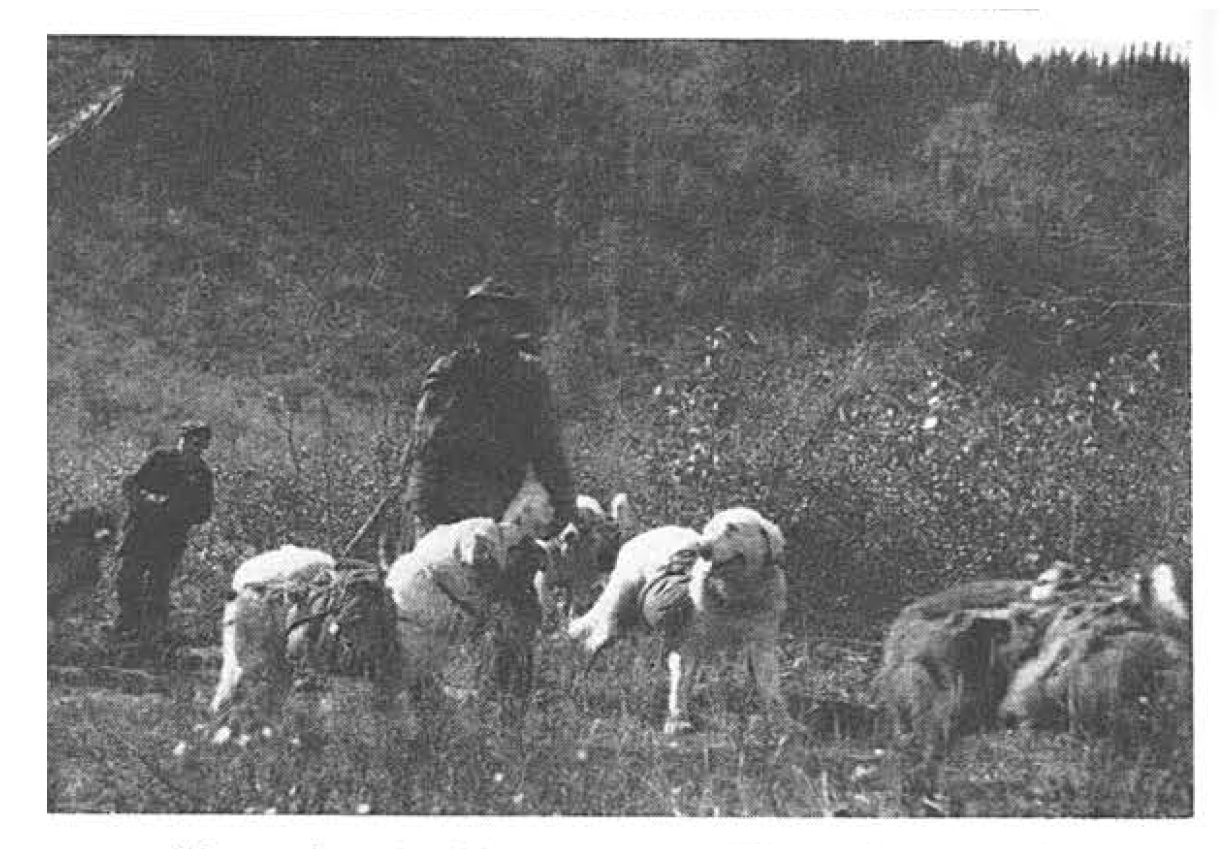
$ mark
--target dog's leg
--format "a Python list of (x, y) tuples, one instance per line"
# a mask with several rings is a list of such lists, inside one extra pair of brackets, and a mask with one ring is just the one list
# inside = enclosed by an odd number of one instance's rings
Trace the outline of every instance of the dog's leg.
[(285, 644), (282, 637), (282, 622), (276, 605), (259, 590), (245, 589), (225, 606), (222, 630), (222, 668), (210, 709), (219, 717), (220, 725), (235, 727), (258, 726), (272, 721), (279, 716), (291, 686), (291, 670), (285, 655)]
[(497, 614), (494, 623), (494, 680), (502, 723), (519, 721), (525, 713), (533, 687), (534, 653), (533, 649), (538, 623), (537, 609), (528, 604), (521, 605), (503, 604)]
[(748, 652), (750, 669), (768, 722), (774, 733), (803, 732), (803, 727), (789, 716), (781, 689), (778, 656), (774, 639), (757, 639), (749, 645)]
[(751, 672), (765, 711), (770, 717), (779, 720), (786, 716), (785, 703), (781, 691), (778, 659), (775, 645), (771, 642), (759, 641), (749, 646), (749, 656)]
[(236, 630), (237, 602), (233, 600), (225, 604), (222, 625), (222, 644), (221, 648), (222, 662), (218, 683), (211, 704), (211, 712), (216, 715), (220, 714), (234, 703), (242, 677), (242, 671), (237, 654), (236, 639)]
[(263, 615), (260, 624), (260, 641), (255, 647), (259, 652), (258, 666), (262, 681), (259, 722), (266, 723), (279, 719), (294, 685), (295, 671), (287, 653), (287, 638), (285, 632), (285, 614), (282, 605), (266, 602), (260, 611)]
[(693, 726), (687, 717), (687, 703), (698, 663), (693, 651), (683, 648), (670, 649), (667, 654), (667, 663), (669, 674), (669, 693), (668, 716), (665, 722), (664, 734), (681, 734), (693, 730)]

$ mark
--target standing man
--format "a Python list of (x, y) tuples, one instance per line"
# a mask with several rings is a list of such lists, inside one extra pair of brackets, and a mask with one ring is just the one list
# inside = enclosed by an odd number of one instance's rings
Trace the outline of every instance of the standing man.
[(423, 383), (411, 441), (402, 465), (409, 468), (400, 551), (410, 551), (416, 540), (433, 527), (481, 515), (499, 520), (523, 483), (528, 467), (550, 494), (556, 528), (562, 528), (573, 518), (575, 496), (570, 469), (564, 453), (547, 374), (540, 359), (526, 351), (531, 308), (523, 296), (510, 286), (489, 278), (470, 288), (455, 313), (459, 348), (435, 361)]
[(136, 640), (143, 651), (148, 651), (165, 632), (168, 624), (170, 586), (186, 547), (189, 529), (208, 520), (213, 508), (213, 474), (201, 455), (210, 445), (212, 434), (209, 425), (198, 421), (187, 421), (181, 427), (177, 448), (156, 448), (135, 474), (125, 477), (122, 487), (129, 509), (119, 550), (121, 561), (117, 584), (119, 616), (115, 626), (115, 637), (122, 641)]
[[(438, 525), (481, 516), (499, 520), (523, 483), (529, 468), (549, 493), (554, 514), (552, 531), (563, 527), (574, 518), (575, 490), (564, 450), (547, 374), (540, 359), (527, 351), (532, 307), (512, 286), (489, 278), (470, 288), (455, 313), (458, 349), (438, 359), (428, 372), (417, 408), (414, 429), (402, 466), (407, 477), (399, 551), (409, 551), (425, 533)], [(497, 619), (497, 687), (529, 691), (530, 649), (541, 612), (529, 574), (500, 590), (497, 606), (510, 614)]]

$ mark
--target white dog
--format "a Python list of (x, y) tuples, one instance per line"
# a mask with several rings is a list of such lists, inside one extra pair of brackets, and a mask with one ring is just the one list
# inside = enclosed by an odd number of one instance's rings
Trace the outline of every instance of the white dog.
[(717, 513), (700, 534), (679, 526), (661, 527), (636, 536), (621, 548), (615, 567), (602, 594), (588, 613), (571, 623), (567, 632), (593, 657), (607, 645), (638, 629), (662, 632), (670, 678), (668, 713), (664, 733), (681, 734), (693, 728), (686, 715), (687, 700), (700, 661), (726, 649), (745, 649), (764, 707), (774, 722), (790, 726), (780, 689), (776, 645), (781, 619), (786, 608), (786, 582), (781, 566), (785, 543), (780, 529), (751, 508), (734, 508)]
[(278, 549), (265, 552), (247, 560), (238, 567), (232, 578), (232, 598), (225, 604), (222, 625), (222, 664), (219, 681), (211, 705), (213, 712), (219, 713), (233, 705), (243, 681), (264, 683), (267, 711), (273, 707), (272, 702), (281, 702), (291, 683), (292, 671), (286, 657), (285, 629), (286, 615), (290, 605), (288, 593), (305, 585), (337, 566), (336, 560), (326, 552), (285, 544)]
[(397, 631), (401, 662), (401, 685), (433, 688), (452, 648), (488, 629), (493, 633), (496, 651), (496, 686), (504, 693), (521, 696), (529, 693), (533, 645), (540, 614), (532, 583), (534, 573), (542, 570), (542, 554), (534, 545), (521, 545), (527, 538), (527, 525), (475, 517), (435, 528), (392, 564), (386, 582), (397, 611)]

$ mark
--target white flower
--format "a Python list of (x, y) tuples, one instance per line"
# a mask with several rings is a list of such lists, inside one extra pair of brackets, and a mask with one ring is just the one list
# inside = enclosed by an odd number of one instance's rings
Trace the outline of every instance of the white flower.
[(502, 772), (496, 772), (493, 776), (493, 781), (498, 784), (504, 781), (504, 776)]
[(217, 745), (223, 745), (231, 739), (232, 733), (230, 726), (221, 726), (214, 734), (211, 739), (212, 744)]
[(361, 803), (356, 806), (356, 813), (363, 815), (369, 814), (371, 811), (371, 805), (368, 803)]
[(178, 758), (184, 757), (188, 751), (189, 747), (188, 743), (182, 740), (173, 748), (173, 755)]
[(853, 770), (851, 777), (853, 781), (861, 781), (875, 775), (877, 771), (875, 767), (863, 764), (858, 764)]
[(936, 416), (928, 416), (923, 421), (921, 426), (923, 430), (932, 430), (937, 426), (939, 421)]

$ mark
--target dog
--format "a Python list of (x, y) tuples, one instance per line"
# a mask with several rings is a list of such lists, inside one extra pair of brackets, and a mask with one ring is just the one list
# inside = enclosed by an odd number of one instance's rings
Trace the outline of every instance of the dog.
[(95, 586), (101, 577), (101, 561), (114, 542), (117, 526), (114, 516), (99, 508), (91, 506), (72, 510), (64, 510), (47, 524), (47, 615), (54, 620), (74, 597)]
[(947, 612), (922, 613), (936, 608), (908, 606), (891, 625), (884, 643), (882, 663), (872, 685), (877, 702), (889, 715), (897, 739), (917, 743), (929, 761), (942, 755), (956, 734), (993, 727), (996, 721), (996, 711), (1019, 657), (1031, 643), (1031, 624), (1025, 613), (1014, 610), (959, 610)]
[(672, 735), (690, 732), (694, 727), (687, 715), (687, 702), (699, 663), (729, 648), (745, 652), (767, 716), (779, 726), (790, 726), (780, 688), (776, 645), (782, 616), (786, 609), (786, 581), (781, 565), (786, 543), (780, 528), (754, 510), (741, 507), (721, 511), (710, 520), (700, 534), (682, 526), (663, 526), (635, 536), (620, 549), (613, 571), (597, 601), (587, 613), (571, 622), (566, 633), (583, 647), (591, 662), (606, 646), (639, 630), (661, 633), (669, 675), (669, 700), (664, 732)]
[(497, 690), (504, 696), (524, 701), (532, 686), (533, 646), (542, 613), (534, 587), (534, 576), (545, 569), (541, 552), (532, 542), (527, 524), (499, 522), (486, 518), (472, 518), (434, 528), (419, 541), (413, 550), (394, 561), (385, 580), (396, 610), (400, 685), (422, 694), (439, 692), (439, 674), (453, 647), (491, 632), (495, 650), (494, 676)]
[(636, 534), (636, 520), (626, 494), (620, 493), (613, 497), (609, 511), (605, 511), (598, 501), (591, 496), (581, 495), (577, 497), (575, 519), (554, 538), (540, 541), (547, 567), (537, 584), (547, 620), (553, 618), (557, 608), (552, 592), (558, 590), (564, 593), (564, 611), (568, 621), (578, 617), (595, 602), (615, 564), (620, 547)]
[(323, 551), (291, 545), (286, 545), (245, 560), (233, 574), (229, 596), (224, 608), (221, 630), (222, 662), (219, 679), (211, 704), (212, 713), (219, 715), (236, 706), (242, 685), (261, 692), (261, 714), (270, 716), (281, 706), (293, 683), (294, 669), (287, 651), (287, 617), (294, 603), (294, 597), (314, 581), (336, 568), (338, 564), (333, 556)]
[(1035, 653), (1016, 670), (999, 710), (1000, 717), (1009, 724), (1101, 733), (1116, 727), (1121, 710), (1189, 687), (1191, 674), (1187, 607), (1177, 594), (1174, 569), (1163, 564), (1128, 576), (1119, 587), (1099, 587), (1058, 599), (1053, 607), (1042, 612), (1043, 626)]
[(992, 728), (998, 723), (998, 708), (1019, 665), (1036, 650), (1042, 619), (1048, 606), (1084, 587), (1074, 566), (1059, 561), (1032, 579), (989, 579), (965, 582), (911, 602), (891, 623), (883, 643), (882, 662), (872, 684), (876, 700), (889, 717), (897, 740), (918, 745), (930, 763), (941, 756), (957, 734)]
[(585, 495), (576, 496), (575, 518), (553, 537), (546, 537), (554, 515), (548, 492), (528, 469), (522, 485), (501, 518), (501, 524), (517, 526), (520, 537), (535, 541), (543, 555), (543, 567), (533, 576), (544, 622), (552, 622), (557, 615), (556, 591), (564, 592), (566, 617), (573, 619), (596, 599), (595, 587), (601, 588), (613, 566), (620, 546), (634, 535), (637, 523), (626, 494), (620, 493), (613, 497), (609, 513), (595, 498)]

